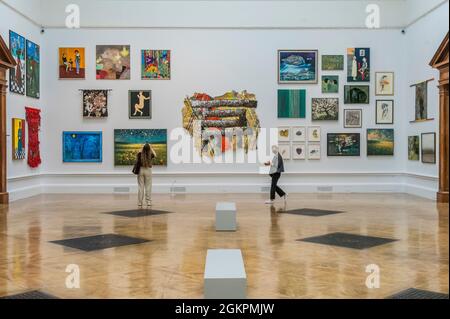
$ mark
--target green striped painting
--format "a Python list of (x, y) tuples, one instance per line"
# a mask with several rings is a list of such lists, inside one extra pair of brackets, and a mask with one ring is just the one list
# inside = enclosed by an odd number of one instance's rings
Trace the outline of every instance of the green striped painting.
[(306, 118), (306, 90), (294, 90), (285, 89), (281, 90), (278, 90), (278, 118)]

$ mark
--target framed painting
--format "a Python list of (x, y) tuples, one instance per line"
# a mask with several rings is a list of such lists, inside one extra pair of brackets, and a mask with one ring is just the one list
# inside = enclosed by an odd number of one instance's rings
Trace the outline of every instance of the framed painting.
[(152, 94), (150, 90), (129, 90), (129, 119), (152, 119)]
[(171, 76), (171, 50), (141, 50), (141, 79), (146, 80), (170, 80)]
[(130, 45), (96, 45), (96, 80), (130, 80)]
[(362, 109), (345, 109), (344, 112), (344, 128), (362, 128)]
[(26, 71), (26, 62), (25, 58), (26, 54), (26, 42), (24, 37), (10, 30), (9, 33), (9, 40), (10, 50), (13, 57), (16, 62), (16, 66), (10, 70), (9, 79), (9, 86), (10, 92), (25, 95)]
[(73, 48), (59, 48), (59, 79), (85, 79), (85, 72), (86, 68), (85, 59), (85, 48), (79, 47)]
[(370, 82), (370, 48), (348, 48), (347, 51), (347, 82)]
[(108, 117), (108, 90), (83, 90), (83, 118), (104, 118)]
[(428, 82), (430, 81), (425, 81), (414, 85), (416, 86), (415, 87), (415, 121), (421, 121), (428, 120)]
[(167, 129), (114, 129), (114, 162), (115, 166), (132, 166), (135, 162), (138, 154), (146, 143), (149, 143), (156, 152), (156, 156), (153, 161), (153, 165), (163, 166), (167, 166)]
[(421, 149), (422, 163), (432, 164), (436, 164), (436, 133), (422, 133), (421, 136)]
[(393, 96), (394, 94), (394, 72), (376, 72), (375, 75), (375, 79), (376, 83), (375, 90), (377, 96)]
[(288, 143), (281, 143), (277, 146), (279, 147), (279, 152), (284, 160), (291, 160), (291, 145)]
[(294, 160), (305, 160), (306, 158), (306, 144), (304, 143), (293, 143), (292, 146), (292, 150), (291, 152), (293, 161)]
[(344, 56), (342, 55), (322, 55), (322, 70), (325, 71), (339, 71), (344, 70)]
[(345, 85), (344, 88), (344, 104), (369, 104), (370, 102), (370, 89), (368, 85)]
[(278, 82), (281, 84), (314, 84), (318, 83), (318, 50), (278, 50)]
[(278, 141), (281, 142), (289, 142), (291, 139), (291, 128), (289, 127), (279, 127), (278, 130)]
[(313, 98), (311, 106), (312, 106), (312, 121), (339, 121), (339, 98)]
[(26, 128), (24, 119), (12, 118), (12, 160), (20, 160), (25, 159), (26, 153), (26, 143), (25, 139), (26, 133), (25, 135)]
[(413, 161), (419, 161), (420, 159), (420, 140), (419, 136), (409, 136), (408, 139), (408, 160)]
[(339, 93), (339, 76), (337, 75), (323, 75), (322, 78), (322, 93), (326, 94), (327, 93)]
[(306, 118), (306, 90), (299, 90), (283, 89), (279, 89), (278, 92), (278, 118)]
[(71, 163), (73, 162), (78, 163), (97, 163), (102, 162), (102, 132), (94, 132), (76, 131), (71, 132), (63, 132), (63, 163)]
[(394, 156), (394, 129), (367, 129), (367, 156)]
[(305, 142), (306, 140), (306, 127), (292, 127), (291, 132), (292, 139), (291, 140), (295, 142)]
[(332, 157), (353, 157), (360, 156), (360, 133), (327, 133), (327, 156)]
[(308, 159), (311, 160), (320, 160), (321, 158), (321, 145), (318, 143), (310, 144), (312, 143), (308, 144)]
[(376, 124), (394, 124), (394, 100), (377, 100), (376, 103)]
[(40, 46), (28, 40), (26, 40), (26, 96), (39, 99), (40, 97)]
[(312, 127), (308, 127), (308, 141), (311, 142), (320, 142), (321, 140), (321, 128), (318, 126), (310, 126)]

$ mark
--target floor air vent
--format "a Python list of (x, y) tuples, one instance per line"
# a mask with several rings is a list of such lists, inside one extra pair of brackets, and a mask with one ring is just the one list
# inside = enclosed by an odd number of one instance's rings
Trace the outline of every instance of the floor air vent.
[(114, 193), (130, 193), (130, 187), (114, 187), (113, 190)]

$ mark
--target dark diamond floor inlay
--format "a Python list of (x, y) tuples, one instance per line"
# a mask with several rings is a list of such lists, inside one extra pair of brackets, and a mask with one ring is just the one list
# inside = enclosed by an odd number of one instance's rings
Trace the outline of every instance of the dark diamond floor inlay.
[(343, 213), (342, 211), (333, 211), (327, 210), (313, 209), (305, 208), (303, 209), (298, 209), (292, 210), (282, 211), (279, 213), (286, 214), (290, 214), (306, 216), (317, 217), (331, 215)]
[(27, 292), (13, 295), (8, 296), (0, 297), (0, 299), (46, 299), (60, 299), (56, 297), (39, 291), (29, 291), (31, 292)]
[(393, 295), (387, 298), (388, 299), (449, 299), (449, 295), (447, 294), (429, 291), (419, 289), (411, 288), (410, 288)]
[(87, 252), (92, 251), (105, 249), (124, 246), (130, 245), (134, 245), (143, 243), (150, 242), (150, 240), (119, 235), (113, 234), (103, 234), (105, 235), (100, 235), (85, 237), (68, 239), (55, 241), (50, 241), (53, 243), (76, 249), (82, 250)]
[(172, 212), (169, 212), (160, 210), (148, 209), (137, 209), (133, 210), (116, 211), (112, 212), (107, 212), (103, 213), (106, 214), (124, 217), (134, 218), (141, 217), (159, 215), (168, 214)]
[(342, 233), (331, 233), (326, 235), (301, 239), (297, 240), (300, 241), (340, 247), (362, 250), (386, 244), (397, 241), (396, 239), (392, 239), (377, 237), (364, 236), (352, 234)]

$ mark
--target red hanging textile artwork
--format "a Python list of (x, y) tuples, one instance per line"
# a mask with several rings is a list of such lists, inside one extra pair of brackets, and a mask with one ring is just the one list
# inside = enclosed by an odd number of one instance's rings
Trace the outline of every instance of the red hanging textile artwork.
[(41, 164), (40, 149), (39, 133), (41, 122), (41, 118), (40, 114), (41, 110), (33, 108), (26, 107), (26, 120), (28, 124), (28, 165), (33, 168), (37, 167)]

